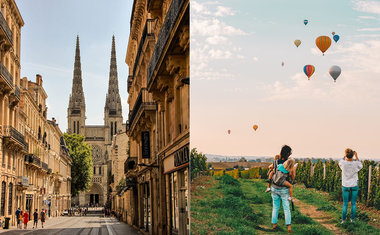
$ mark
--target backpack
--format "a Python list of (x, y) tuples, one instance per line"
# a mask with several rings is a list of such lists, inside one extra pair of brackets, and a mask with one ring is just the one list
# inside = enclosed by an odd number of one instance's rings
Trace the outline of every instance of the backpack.
[(274, 163), (274, 173), (272, 178), (273, 184), (275, 184), (277, 186), (285, 186), (283, 185), (285, 181), (286, 181), (289, 174), (288, 173), (284, 173), (278, 170), (277, 167), (277, 159)]

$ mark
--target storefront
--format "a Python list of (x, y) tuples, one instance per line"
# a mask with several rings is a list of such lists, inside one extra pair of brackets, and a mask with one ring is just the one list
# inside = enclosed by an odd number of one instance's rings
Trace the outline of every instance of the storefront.
[(170, 229), (173, 234), (189, 234), (189, 149), (188, 145), (182, 147), (169, 156), (164, 160), (164, 174), (166, 175), (167, 195), (168, 208), (169, 210), (168, 224), (170, 224)]

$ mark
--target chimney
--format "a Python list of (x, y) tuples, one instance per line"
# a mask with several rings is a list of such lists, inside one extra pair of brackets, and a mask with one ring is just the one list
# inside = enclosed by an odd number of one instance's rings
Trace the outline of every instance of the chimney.
[(56, 119), (53, 117), (52, 116), (52, 120), (55, 124), (56, 123)]
[(42, 86), (43, 81), (42, 80), (42, 76), (40, 74), (36, 74), (36, 83), (41, 86)]
[(23, 77), (21, 80), (21, 86), (26, 89), (28, 89), (28, 82), (27, 77)]

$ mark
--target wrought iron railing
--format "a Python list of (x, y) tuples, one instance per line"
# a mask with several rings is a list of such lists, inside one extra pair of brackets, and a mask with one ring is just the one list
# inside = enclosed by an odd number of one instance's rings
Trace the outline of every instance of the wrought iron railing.
[(151, 96), (147, 90), (146, 88), (141, 88), (139, 95), (136, 100), (133, 107), (132, 111), (130, 111), (128, 119), (129, 125), (132, 126), (136, 117), (137, 114), (142, 106), (143, 105), (148, 104), (153, 105), (155, 104)]
[(155, 20), (153, 19), (147, 19), (142, 35), (140, 41), (139, 46), (135, 59), (133, 71), (133, 78), (135, 78), (136, 71), (137, 69), (142, 51), (142, 49), (145, 43), (146, 39), (147, 36), (151, 36), (154, 35), (154, 24)]
[(13, 46), (13, 33), (9, 27), (9, 26), (6, 21), (2, 13), (0, 13), (0, 26), (3, 31), (4, 31), (7, 38)]
[(29, 154), (25, 155), (24, 161), (27, 163), (37, 165), (35, 166), (41, 167), (41, 162), (40, 158), (33, 154)]
[(9, 137), (14, 139), (18, 142), (23, 145), (24, 150), (28, 150), (28, 145), (26, 141), (25, 142), (25, 137), (13, 127), (11, 126), (4, 126), (4, 137)]
[(41, 165), (42, 165), (42, 169), (46, 171), (48, 171), (49, 167), (48, 169), (48, 164), (44, 162), (42, 162)]
[(0, 62), (0, 74), (7, 82), (9, 86), (13, 88), (13, 79), (12, 75), (8, 72), (7, 68)]
[(148, 88), (152, 79), (153, 73), (154, 72), (159, 61), (161, 57), (166, 44), (171, 34), (170, 32), (173, 30), (174, 26), (178, 19), (179, 15), (186, 0), (172, 0), (171, 4), (167, 13), (163, 24), (158, 37), (152, 56), (147, 69), (147, 80)]
[(17, 98), (20, 99), (21, 93), (20, 88), (17, 86), (15, 86), (15, 92), (14, 93)]

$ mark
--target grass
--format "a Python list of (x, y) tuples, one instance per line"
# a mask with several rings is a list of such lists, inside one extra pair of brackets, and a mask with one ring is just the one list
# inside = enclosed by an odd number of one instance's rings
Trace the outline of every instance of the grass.
[[(278, 234), (287, 234), (287, 228), (284, 224), (284, 217), (283, 210), (280, 209), (279, 217), (278, 232), (271, 231), (272, 226), (271, 221), (272, 203), (271, 194), (264, 192), (266, 188), (265, 182), (261, 180), (237, 180), (227, 176), (221, 177), (208, 177), (206, 181), (202, 179), (196, 179), (195, 183), (192, 182), (191, 201), (191, 234), (216, 234), (220, 235), (227, 234), (265, 234), (269, 233)], [(296, 209), (292, 214), (292, 229), (294, 234), (332, 234), (325, 228), (311, 219), (311, 218), (299, 212), (297, 206)]]
[(336, 226), (342, 228), (346, 232), (352, 234), (380, 234), (380, 230), (368, 224), (370, 219), (367, 212), (361, 211), (358, 207), (356, 213), (356, 218), (354, 223), (349, 222), (351, 206), (349, 205), (346, 223), (341, 224), (342, 208), (342, 204), (338, 202), (328, 195), (328, 194), (311, 188), (307, 189), (302, 186), (297, 186), (293, 188), (295, 197), (318, 208), (318, 210), (324, 211), (333, 218), (335, 218)]

